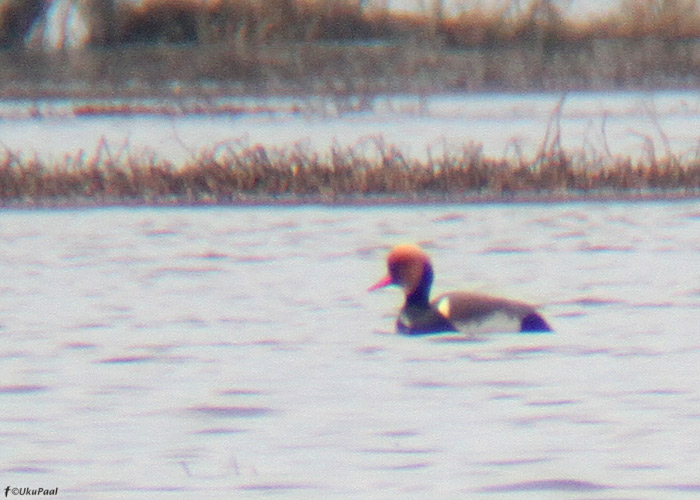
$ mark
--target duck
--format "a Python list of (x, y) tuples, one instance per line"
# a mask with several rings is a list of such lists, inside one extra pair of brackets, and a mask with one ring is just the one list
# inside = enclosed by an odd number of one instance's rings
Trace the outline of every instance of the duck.
[(527, 303), (473, 292), (457, 291), (441, 295), (431, 302), (430, 293), (434, 275), (432, 263), (426, 252), (416, 245), (410, 244), (402, 244), (393, 248), (387, 258), (388, 275), (370, 287), (369, 292), (392, 285), (401, 286), (405, 294), (405, 302), (396, 321), (397, 333), (408, 335), (418, 335), (457, 332), (469, 334), (477, 334), (493, 332), (507, 333), (524, 332), (551, 332), (552, 328), (535, 307)]

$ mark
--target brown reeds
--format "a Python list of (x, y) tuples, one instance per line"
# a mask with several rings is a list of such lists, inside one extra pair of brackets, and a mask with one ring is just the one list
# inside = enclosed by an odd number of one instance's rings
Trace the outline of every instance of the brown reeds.
[(82, 153), (53, 165), (9, 152), (0, 158), (0, 202), (3, 206), (69, 204), (173, 204), (275, 202), (324, 202), (400, 200), (412, 201), (435, 200), (453, 201), (491, 199), (502, 200), (526, 198), (553, 199), (605, 196), (623, 198), (633, 196), (700, 196), (700, 157), (680, 163), (677, 159), (635, 161), (625, 158), (593, 163), (580, 155), (570, 155), (563, 151), (545, 151), (533, 160), (485, 158), (479, 146), (466, 146), (460, 151), (431, 156), (427, 160), (410, 159), (378, 137), (353, 147), (334, 146), (324, 154), (307, 150), (301, 145), (278, 149), (236, 144), (223, 144), (212, 150), (200, 152), (182, 167), (149, 155), (132, 155), (126, 146), (115, 153), (104, 143), (91, 158)]

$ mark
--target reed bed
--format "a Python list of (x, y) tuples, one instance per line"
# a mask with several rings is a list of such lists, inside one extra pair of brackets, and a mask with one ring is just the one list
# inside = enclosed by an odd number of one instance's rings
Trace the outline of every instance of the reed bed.
[(407, 158), (401, 151), (378, 138), (353, 147), (335, 146), (323, 153), (306, 150), (300, 143), (287, 148), (270, 148), (227, 144), (199, 153), (184, 165), (178, 166), (149, 154), (133, 155), (125, 148), (114, 154), (104, 143), (91, 158), (82, 153), (54, 165), (6, 151), (0, 159), (0, 203), (4, 206), (103, 205), (116, 204), (221, 204), (318, 202), (322, 203), (408, 201), (452, 201), (550, 199), (700, 196), (700, 158), (681, 161), (674, 157), (664, 160), (601, 159), (551, 150), (531, 160), (486, 158), (478, 146), (467, 146), (459, 151), (437, 155), (422, 160)]

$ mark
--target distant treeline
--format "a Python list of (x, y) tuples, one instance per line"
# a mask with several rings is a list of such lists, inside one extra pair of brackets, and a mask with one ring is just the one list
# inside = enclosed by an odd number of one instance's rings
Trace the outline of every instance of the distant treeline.
[(111, 0), (75, 0), (87, 25), (86, 45), (80, 50), (63, 50), (53, 54), (31, 46), (32, 32), (51, 4), (45, 0), (0, 0), (0, 92), (9, 95), (71, 88), (149, 91), (176, 83), (178, 89), (205, 83), (225, 91), (260, 92), (315, 92), (354, 93), (468, 90), (600, 89), (697, 86), (700, 82), (700, 7), (695, 0), (622, 0), (606, 17), (572, 18), (557, 0), (514, 1), (502, 7), (485, 6), (488, 2), (465, 2), (459, 10), (448, 15), (443, 0), (428, 1), (429, 10), (414, 15), (402, 14), (386, 9), (386, 2), (354, 0), (145, 0), (138, 2)]
[[(540, 43), (554, 48), (559, 44), (580, 43), (587, 40), (651, 38), (665, 40), (688, 40), (700, 38), (700, 11), (696, 0), (620, 0), (610, 11), (585, 19), (571, 17), (558, 0), (542, 0), (499, 2), (452, 1), (449, 15), (445, 0), (431, 0), (424, 11), (413, 14), (401, 13), (387, 9), (387, 0), (226, 0), (69, 0), (89, 22), (89, 44), (95, 46), (114, 46), (136, 43), (212, 43), (238, 41), (257, 43), (418, 39), (442, 44), (448, 47), (480, 47), (511, 43)], [(0, 0), (0, 46), (7, 48), (22, 45), (36, 21), (44, 15), (52, 3), (66, 0)]]

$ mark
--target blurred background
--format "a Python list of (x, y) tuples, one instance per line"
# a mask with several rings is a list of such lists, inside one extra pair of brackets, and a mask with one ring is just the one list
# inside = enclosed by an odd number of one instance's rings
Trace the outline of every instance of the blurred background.
[(5, 97), (32, 96), (156, 95), (189, 93), (238, 94), (371, 94), (391, 92), (582, 90), (685, 88), (697, 85), (700, 72), (700, 14), (696, 0), (623, 0), (616, 2), (563, 0), (501, 0), (496, 2), (456, 0), (0, 0), (0, 94)]

